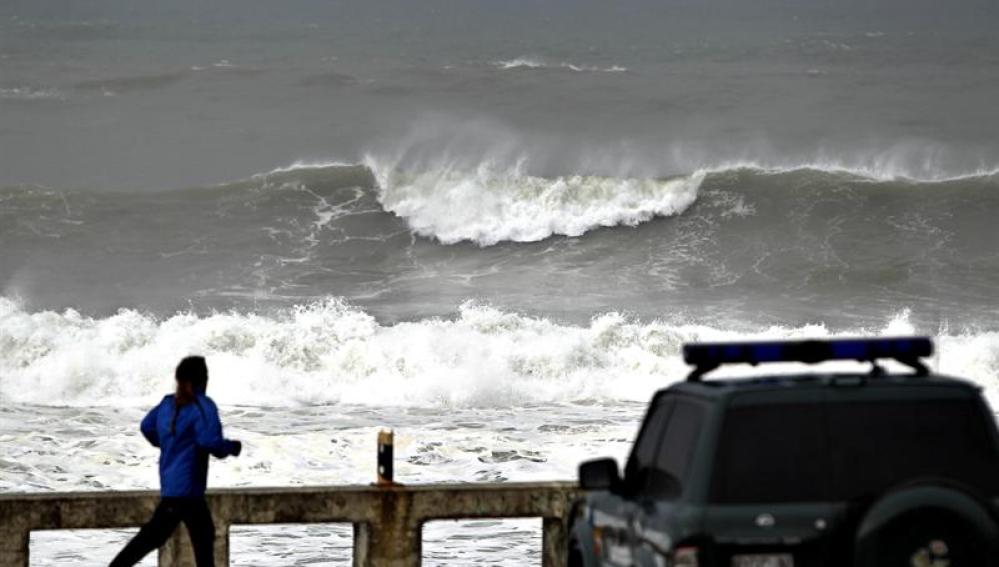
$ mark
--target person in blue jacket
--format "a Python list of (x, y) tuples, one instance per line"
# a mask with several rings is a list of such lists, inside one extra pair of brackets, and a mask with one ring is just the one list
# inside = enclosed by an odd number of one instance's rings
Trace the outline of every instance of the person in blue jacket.
[(198, 567), (210, 567), (214, 566), (213, 549), (215, 532), (213, 520), (204, 497), (207, 479), (209, 455), (221, 458), (240, 455), (242, 447), (240, 442), (224, 438), (216, 404), (205, 394), (208, 378), (208, 370), (204, 357), (190, 356), (181, 360), (176, 369), (176, 393), (167, 396), (145, 416), (141, 424), (142, 435), (154, 446), (160, 448), (159, 471), (162, 498), (151, 519), (114, 559), (110, 567), (133, 566), (146, 555), (166, 542), (180, 522), (186, 524)]

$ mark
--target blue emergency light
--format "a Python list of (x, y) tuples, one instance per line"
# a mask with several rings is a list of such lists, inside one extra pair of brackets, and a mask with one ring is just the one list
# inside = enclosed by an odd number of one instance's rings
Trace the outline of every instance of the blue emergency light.
[(706, 373), (725, 364), (756, 364), (778, 362), (798, 362), (810, 364), (835, 360), (855, 360), (861, 362), (874, 362), (880, 359), (892, 359), (915, 369), (918, 375), (928, 375), (928, 369), (919, 359), (933, 354), (932, 340), (924, 336), (903, 338), (866, 338), (821, 340), (686, 344), (683, 349), (685, 362), (696, 367), (687, 379), (696, 382)]

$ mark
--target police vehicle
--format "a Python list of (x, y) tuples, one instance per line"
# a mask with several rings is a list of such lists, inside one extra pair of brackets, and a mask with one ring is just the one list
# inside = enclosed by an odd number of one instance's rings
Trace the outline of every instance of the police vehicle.
[[(573, 511), (568, 553), (569, 567), (644, 566), (806, 567), (811, 566), (895, 567), (983, 567), (999, 565), (999, 439), (993, 415), (976, 384), (931, 373), (920, 359), (932, 355), (932, 342), (927, 338), (878, 339), (685, 345), (683, 358), (695, 368), (686, 380), (655, 393), (622, 474), (613, 458), (588, 461), (579, 466), (579, 481), (586, 494)], [(706, 379), (705, 374), (723, 365), (742, 363), (800, 362), (813, 364), (833, 360), (855, 360), (873, 365), (856, 372), (819, 372), (734, 379)], [(905, 371), (887, 371), (879, 361), (892, 360)]]

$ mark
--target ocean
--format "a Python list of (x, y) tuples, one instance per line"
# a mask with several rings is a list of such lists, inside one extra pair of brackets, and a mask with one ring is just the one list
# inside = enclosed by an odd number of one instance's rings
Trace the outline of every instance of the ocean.
[[(999, 111), (999, 5), (990, 1), (681, 0), (602, 2), (596, 0), (238, 1), (147, 3), (7, 0), (0, 7), (0, 492), (156, 489), (156, 453), (136, 431), (143, 413), (172, 389), (172, 367), (185, 354), (204, 354), (228, 435), (245, 441), (244, 456), (211, 464), (211, 487), (367, 483), (374, 479), (374, 435), (383, 426), (397, 431), (397, 479), (403, 482), (489, 482), (572, 479), (581, 459), (626, 455), (650, 394), (686, 375), (680, 348), (692, 341), (926, 334), (937, 338), (933, 369), (973, 380), (999, 408)], [(540, 520), (435, 522), (425, 532), (428, 565), (539, 564)], [(348, 565), (351, 547), (349, 525), (237, 527), (232, 538), (235, 565)], [(32, 565), (106, 565), (129, 531), (40, 532), (33, 536)]]

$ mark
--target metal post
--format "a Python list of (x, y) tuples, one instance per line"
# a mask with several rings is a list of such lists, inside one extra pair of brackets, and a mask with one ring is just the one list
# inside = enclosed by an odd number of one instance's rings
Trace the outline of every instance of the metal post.
[(394, 432), (390, 429), (379, 431), (377, 438), (377, 484), (382, 485), (391, 485), (394, 481), (394, 469), (393, 465), (394, 453)]

